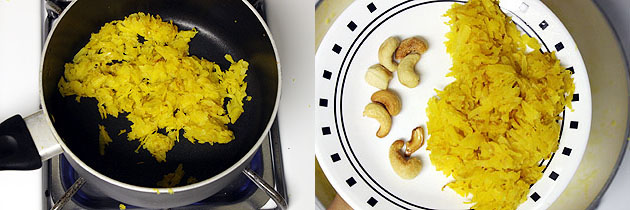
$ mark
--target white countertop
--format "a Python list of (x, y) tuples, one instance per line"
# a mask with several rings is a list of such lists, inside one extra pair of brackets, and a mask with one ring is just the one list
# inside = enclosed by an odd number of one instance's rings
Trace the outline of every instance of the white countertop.
[(289, 200), (289, 210), (313, 209), (315, 204), (314, 187), (314, 116), (313, 112), (314, 82), (312, 78), (314, 67), (314, 20), (315, 0), (267, 0), (267, 19), (280, 56), (282, 72), (282, 93), (279, 111), (279, 125), (287, 187)]
[[(314, 174), (313, 135), (312, 124), (313, 82), (311, 78), (314, 64), (314, 1), (267, 0), (266, 5), (269, 25), (281, 59), (282, 71), (282, 96), (279, 114), (280, 132), (289, 202), (289, 209), (312, 209), (314, 205)], [(0, 122), (18, 113), (26, 116), (39, 109), (38, 86), (38, 74), (41, 49), (41, 5), (39, 0), (0, 0)], [(44, 191), (41, 187), (44, 181), (44, 174), (41, 169), (32, 171), (0, 171), (0, 205), (0, 209), (44, 209)], [(41, 201), (33, 202), (39, 196)]]
[[(38, 80), (39, 61), (41, 50), (41, 24), (40, 1), (36, 0), (0, 0), (0, 122), (18, 113), (25, 117), (39, 109)], [(42, 169), (30, 171), (0, 171), (0, 198), (0, 209), (44, 209), (44, 191), (42, 187), (44, 180)], [(38, 197), (42, 200), (32, 200)]]

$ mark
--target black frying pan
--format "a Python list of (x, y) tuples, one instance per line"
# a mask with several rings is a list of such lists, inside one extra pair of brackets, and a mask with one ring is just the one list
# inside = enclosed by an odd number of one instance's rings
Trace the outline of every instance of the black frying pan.
[[(126, 183), (148, 187), (157, 187), (156, 182), (162, 179), (163, 175), (173, 172), (179, 163), (183, 164), (185, 173), (202, 181), (223, 171), (235, 163), (249, 151), (263, 133), (273, 111), (277, 90), (276, 62), (272, 47), (264, 30), (258, 22), (247, 22), (255, 18), (245, 18), (252, 13), (235, 13), (227, 8), (231, 3), (224, 1), (146, 1), (129, 1), (125, 4), (113, 4), (109, 1), (93, 2), (105, 4), (84, 10), (75, 10), (82, 19), (75, 19), (74, 28), (61, 34), (59, 30), (54, 33), (68, 38), (50, 43), (47, 60), (56, 60), (45, 66), (50, 67), (51, 77), (57, 79), (44, 81), (44, 94), (49, 114), (55, 117), (54, 127), (68, 147), (86, 164), (107, 176)], [(130, 130), (131, 123), (122, 114), (117, 118), (110, 116), (102, 121), (96, 106), (97, 102), (94, 98), (83, 98), (79, 104), (72, 96), (62, 98), (56, 85), (63, 72), (63, 63), (71, 62), (72, 58), (90, 39), (86, 34), (95, 33), (107, 22), (119, 19), (138, 11), (160, 16), (166, 21), (170, 20), (182, 30), (196, 28), (199, 32), (190, 42), (190, 53), (218, 63), (223, 70), (228, 68), (230, 63), (222, 57), (226, 54), (230, 54), (236, 59), (244, 59), (251, 63), (246, 80), (248, 87), (247, 92), (253, 99), (245, 104), (245, 111), (235, 124), (229, 126), (234, 132), (236, 139), (227, 144), (193, 144), (180, 135), (180, 140), (168, 154), (166, 163), (159, 163), (144, 149), (140, 149), (138, 154), (134, 152), (141, 141), (128, 141), (126, 134), (118, 136), (118, 132), (123, 129)], [(104, 124), (113, 142), (106, 147), (105, 157), (98, 153), (98, 123)], [(105, 7), (110, 10), (96, 10)]]
[[(191, 176), (202, 182), (196, 185), (209, 185), (207, 178), (213, 181), (232, 176), (249, 161), (268, 130), (275, 116), (279, 94), (279, 67), (272, 40), (260, 18), (245, 1), (205, 0), (109, 0), (92, 1), (80, 0), (71, 4), (51, 33), (45, 49), (41, 72), (42, 103), (44, 111), (61, 141), (56, 139), (61, 145), (74, 168), (90, 182), (97, 182), (111, 184), (116, 186), (103, 186), (104, 191), (138, 191), (144, 194), (130, 199), (128, 203), (145, 203), (145, 199), (154, 202), (163, 201), (164, 197), (157, 198), (151, 197), (149, 188), (157, 188), (156, 184), (165, 174), (174, 172), (178, 164), (182, 163), (185, 173), (183, 185), (187, 177)], [(225, 70), (230, 64), (223, 58), (225, 54), (231, 54), (235, 60), (244, 59), (250, 63), (248, 74), (245, 80), (248, 84), (247, 92), (253, 99), (245, 102), (245, 111), (235, 124), (228, 126), (234, 133), (236, 139), (226, 144), (192, 144), (182, 136), (172, 150), (168, 152), (165, 163), (159, 163), (144, 149), (134, 152), (141, 141), (128, 141), (126, 134), (117, 135), (121, 129), (130, 130), (130, 123), (122, 113), (117, 119), (109, 115), (107, 119), (101, 119), (96, 106), (97, 102), (92, 98), (82, 98), (80, 103), (76, 102), (73, 96), (61, 97), (57, 85), (64, 72), (64, 64), (70, 62), (75, 54), (88, 42), (91, 33), (96, 33), (104, 24), (113, 20), (120, 20), (137, 11), (161, 16), (164, 21), (170, 20), (182, 30), (196, 28), (199, 32), (190, 43), (190, 54), (216, 62)], [(104, 156), (99, 155), (98, 144), (98, 124), (104, 125), (113, 141), (106, 147)], [(176, 193), (190, 190), (191, 186), (179, 189), (174, 187)], [(90, 180), (92, 176), (100, 179)], [(212, 192), (206, 188), (203, 192)]]

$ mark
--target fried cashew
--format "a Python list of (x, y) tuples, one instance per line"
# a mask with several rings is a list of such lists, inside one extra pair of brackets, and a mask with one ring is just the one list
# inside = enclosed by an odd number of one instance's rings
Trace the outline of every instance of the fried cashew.
[(391, 116), (395, 116), (400, 113), (402, 105), (400, 99), (396, 94), (389, 90), (381, 90), (372, 94), (371, 99), (372, 102), (377, 102), (383, 104)]
[(390, 81), (393, 77), (392, 73), (380, 64), (376, 64), (371, 66), (370, 66), (367, 71), (365, 77), (366, 82), (370, 85), (382, 90), (383, 90), (387, 89)]
[(398, 67), (398, 64), (393, 60), (393, 56), (395, 52), (398, 47), (400, 42), (398, 38), (392, 36), (388, 38), (381, 44), (379, 48), (378, 55), (379, 63), (386, 67), (389, 71), (393, 72), (397, 71)]
[(422, 164), (420, 160), (416, 158), (412, 157), (408, 159), (401, 154), (401, 150), (404, 144), (404, 140), (398, 140), (394, 141), (390, 147), (389, 154), (390, 163), (395, 173), (399, 176), (404, 179), (412, 179), (416, 177), (422, 169)]
[(392, 120), (390, 115), (384, 106), (378, 103), (371, 103), (367, 105), (366, 106), (363, 112), (363, 116), (369, 117), (377, 120), (380, 124), (380, 126), (376, 134), (377, 137), (382, 138), (384, 137), (389, 133), (391, 128)]
[(419, 126), (412, 130), (411, 139), (408, 141), (406, 146), (404, 156), (409, 157), (423, 145), (424, 141), (424, 131), (423, 127)]
[(411, 38), (404, 39), (400, 44), (395, 53), (395, 59), (400, 60), (401, 60), (409, 54), (414, 53), (422, 55), (428, 48), (427, 45), (425, 41), (419, 38), (415, 37), (411, 37)]
[(419, 83), (420, 79), (419, 75), (415, 72), (415, 67), (416, 63), (420, 60), (421, 55), (414, 53), (412, 53), (403, 58), (400, 63), (398, 69), (398, 73), (397, 73), (400, 83), (409, 88), (413, 88), (417, 86)]

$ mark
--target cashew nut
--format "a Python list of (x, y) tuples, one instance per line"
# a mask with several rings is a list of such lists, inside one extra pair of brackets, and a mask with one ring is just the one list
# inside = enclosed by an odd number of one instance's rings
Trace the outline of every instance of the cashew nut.
[(409, 54), (414, 53), (422, 55), (428, 48), (427, 45), (425, 41), (419, 38), (415, 37), (411, 37), (411, 38), (404, 39), (400, 44), (396, 51), (394, 56), (397, 60), (401, 60)]
[(416, 151), (423, 145), (424, 141), (424, 131), (423, 127), (419, 126), (412, 130), (411, 140), (407, 143), (404, 154), (407, 158), (408, 157)]
[(363, 112), (363, 116), (366, 116), (377, 120), (380, 124), (380, 126), (376, 134), (377, 137), (382, 138), (386, 136), (389, 132), (391, 128), (392, 121), (390, 115), (384, 106), (378, 103), (371, 103), (367, 105), (366, 106)]
[(377, 64), (370, 66), (367, 71), (365, 77), (366, 82), (370, 85), (380, 89), (383, 90), (388, 88), (388, 85), (391, 79), (393, 78), (392, 73), (380, 64)]
[(404, 144), (404, 140), (398, 140), (394, 141), (390, 147), (389, 154), (390, 163), (395, 173), (399, 176), (404, 179), (412, 179), (418, 175), (422, 168), (422, 164), (420, 160), (416, 158), (412, 157), (408, 159), (401, 154), (401, 150)]
[(400, 112), (401, 108), (401, 102), (398, 96), (392, 92), (388, 90), (381, 90), (372, 94), (371, 98), (372, 102), (377, 102), (383, 104), (391, 116), (395, 116)]
[(393, 72), (397, 71), (398, 65), (394, 60), (393, 62), (393, 55), (398, 47), (400, 42), (398, 38), (392, 36), (388, 38), (380, 45), (378, 55), (379, 63), (386, 67), (389, 71)]
[(415, 66), (418, 61), (419, 61), (420, 57), (420, 55), (415, 53), (412, 53), (403, 58), (400, 63), (399, 66), (397, 75), (400, 82), (400, 83), (409, 88), (412, 88), (416, 87), (419, 83), (420, 78), (419, 76), (415, 71)]

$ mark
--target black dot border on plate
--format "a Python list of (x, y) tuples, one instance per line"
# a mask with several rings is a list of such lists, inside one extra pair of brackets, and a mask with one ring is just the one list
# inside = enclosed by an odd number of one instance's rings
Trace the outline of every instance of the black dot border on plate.
[(572, 101), (573, 102), (579, 101), (579, 94), (575, 93), (577, 94), (573, 94)]
[(319, 106), (324, 107), (328, 107), (328, 100), (323, 98), (320, 98), (319, 101)]
[(568, 70), (573, 74), (575, 74), (574, 68), (572, 66), (565, 69)]
[(351, 187), (357, 183), (355, 179), (352, 177), (351, 177), (347, 179), (346, 182), (349, 187)]
[(554, 171), (552, 171), (549, 176), (549, 178), (553, 180), (554, 181), (556, 181), (559, 176), (559, 174)]
[(539, 27), (543, 30), (545, 30), (549, 25), (544, 19), (539, 25)]
[(340, 54), (340, 53), (342, 49), (342, 47), (337, 44), (334, 44), (333, 49), (332, 47), (332, 51), (338, 54)]
[(556, 46), (554, 46), (557, 52), (560, 52), (563, 48), (564, 50), (564, 46), (562, 42), (558, 42), (558, 43), (554, 45)]
[(580, 124), (576, 121), (570, 121), (570, 123), (569, 127), (572, 129), (578, 129), (578, 124)]
[(372, 13), (377, 9), (376, 7), (373, 3), (369, 3), (367, 6), (367, 7), (370, 12), (371, 13)]
[(372, 207), (374, 207), (378, 202), (377, 200), (372, 197), (370, 197), (370, 199), (366, 202)]
[(352, 21), (350, 21), (347, 25), (348, 28), (352, 31), (354, 31), (357, 27), (357, 25)]
[(530, 194), (530, 198), (535, 202), (541, 198), (541, 197), (538, 193), (534, 192), (531, 196)]
[(322, 74), (323, 78), (330, 80), (332, 76), (332, 72), (328, 71), (329, 70), (324, 70), (323, 75)]
[(341, 160), (341, 159), (338, 153), (334, 153), (336, 154), (331, 155), (331, 158), (333, 162), (337, 162), (337, 161)]
[(572, 150), (573, 149), (566, 147), (565, 146), (562, 152), (563, 155), (570, 156), (570, 155), (572, 151)]
[(329, 135), (331, 134), (331, 130), (330, 127), (322, 127), (322, 134), (325, 135)]

